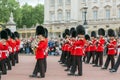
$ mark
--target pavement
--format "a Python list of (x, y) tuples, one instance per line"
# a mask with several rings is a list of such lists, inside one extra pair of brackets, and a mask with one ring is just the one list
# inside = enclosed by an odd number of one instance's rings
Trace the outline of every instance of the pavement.
[[(120, 80), (120, 67), (116, 73), (110, 73), (109, 70), (101, 70), (101, 68), (99, 67), (92, 67), (92, 65), (90, 64), (84, 64), (83, 62), (83, 76), (68, 76), (67, 73), (69, 72), (65, 72), (64, 69), (66, 69), (66, 68), (62, 66), (62, 65), (58, 63), (58, 61), (60, 57), (61, 56), (48, 56), (47, 63), (48, 63), (48, 67), (46, 75), (46, 77), (41, 79), (42, 78), (30, 78), (29, 75), (32, 74), (33, 70), (35, 66), (36, 60), (35, 61), (35, 56), (33, 55), (20, 55), (20, 62), (18, 65), (17, 63), (15, 67), (12, 67), (12, 70), (7, 72), (9, 73), (6, 75), (2, 75), (2, 76), (1, 80)], [(105, 57), (104, 60), (105, 62)]]

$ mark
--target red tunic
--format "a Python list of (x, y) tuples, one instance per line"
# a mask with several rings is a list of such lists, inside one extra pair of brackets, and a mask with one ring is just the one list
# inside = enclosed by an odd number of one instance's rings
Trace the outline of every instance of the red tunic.
[(93, 40), (92, 41), (92, 42), (90, 46), (90, 51), (96, 51), (97, 48), (96, 45), (97, 40), (95, 39)]
[(48, 38), (45, 39), (46, 45), (45, 54), (44, 54), (46, 58), (48, 55)]
[(105, 39), (102, 37), (101, 37), (98, 42), (97, 47), (97, 51), (99, 52), (103, 52), (104, 50)]
[(0, 43), (0, 61), (2, 58), (2, 48), (3, 46), (1, 42)]
[(11, 38), (7, 40), (9, 46), (8, 46), (10, 54), (11, 52), (12, 54), (12, 50), (13, 42)]
[(20, 40), (18, 38), (16, 41), (16, 51), (19, 51), (20, 47), (19, 49), (20, 45)]
[(75, 42), (75, 54), (73, 55), (80, 56), (84, 55), (84, 46), (86, 42), (84, 38), (83, 40), (79, 40)]
[(85, 52), (90, 52), (90, 45), (89, 41), (86, 41), (85, 48)]
[(15, 53), (16, 51), (16, 41), (14, 40), (12, 40), (12, 53)]
[(47, 41), (43, 40), (39, 42), (38, 45), (37, 49), (36, 50), (36, 59), (44, 59), (45, 58), (44, 53), (44, 52), (46, 48), (46, 42)]
[(73, 40), (71, 46), (72, 44), (71, 49), (71, 55), (74, 55), (75, 53), (75, 44), (76, 40)]
[(2, 54), (1, 53), (2, 59), (6, 59), (8, 54), (9, 54), (8, 47), (8, 43), (6, 41), (6, 45), (1, 44), (3, 45), (2, 46), (1, 52)]
[(111, 41), (110, 42), (107, 47), (108, 47), (108, 55), (112, 55), (116, 54), (116, 47), (117, 43), (115, 39)]

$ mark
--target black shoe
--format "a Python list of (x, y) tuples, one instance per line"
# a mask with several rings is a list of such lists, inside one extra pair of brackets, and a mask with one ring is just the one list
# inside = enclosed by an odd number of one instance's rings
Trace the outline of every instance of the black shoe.
[(37, 75), (32, 74), (34, 75), (29, 75), (29, 77), (32, 77), (37, 78)]
[(75, 76), (82, 76), (82, 74), (75, 74)]
[(67, 67), (66, 63), (65, 65), (64, 63), (63, 67)]
[(108, 68), (104, 67), (102, 68), (100, 68), (104, 70)]
[(13, 70), (10, 68), (8, 68), (8, 70)]
[(97, 67), (99, 66), (95, 64), (94, 66), (93, 64), (93, 67)]
[(61, 61), (60, 64), (63, 64)]
[(109, 71), (112, 73), (113, 72), (117, 72), (115, 71), (117, 70), (113, 69)]
[(112, 68), (109, 68), (109, 70), (112, 70)]
[(67, 69), (63, 70), (65, 71), (69, 71), (68, 67)]
[(74, 76), (76, 74), (72, 73), (68, 73), (68, 76)]
[(45, 76), (37, 76), (37, 78), (45, 78)]
[(2, 75), (7, 75), (7, 72), (3, 72)]
[(60, 60), (57, 62), (62, 62)]

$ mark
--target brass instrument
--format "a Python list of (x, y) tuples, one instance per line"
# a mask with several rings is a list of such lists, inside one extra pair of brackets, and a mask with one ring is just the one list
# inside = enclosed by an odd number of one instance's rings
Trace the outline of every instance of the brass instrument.
[(37, 38), (35, 38), (31, 45), (32, 45), (32, 48), (35, 55), (36, 52), (36, 46), (38, 45), (39, 41), (39, 39)]

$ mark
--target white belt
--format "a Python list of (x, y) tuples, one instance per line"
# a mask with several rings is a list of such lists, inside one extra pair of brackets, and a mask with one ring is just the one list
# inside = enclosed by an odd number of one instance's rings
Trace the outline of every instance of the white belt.
[(83, 48), (79, 46), (77, 47), (75, 47), (75, 49), (79, 48)]
[(116, 48), (107, 48), (110, 50), (114, 49)]

